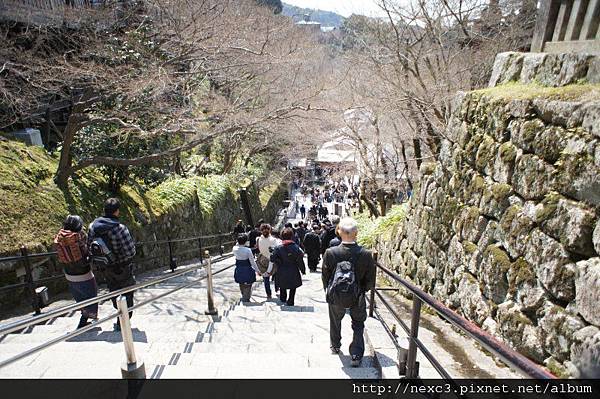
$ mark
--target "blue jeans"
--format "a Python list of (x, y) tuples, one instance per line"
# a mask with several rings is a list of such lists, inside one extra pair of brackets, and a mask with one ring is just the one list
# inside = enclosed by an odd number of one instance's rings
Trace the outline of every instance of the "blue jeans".
[(271, 296), (270, 279), (270, 277), (263, 277), (264, 284), (265, 288), (265, 293), (266, 291), (267, 296)]

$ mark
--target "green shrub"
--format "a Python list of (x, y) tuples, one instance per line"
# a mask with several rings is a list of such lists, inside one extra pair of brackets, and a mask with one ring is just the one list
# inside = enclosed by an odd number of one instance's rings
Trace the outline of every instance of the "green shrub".
[(368, 247), (374, 247), (378, 238), (390, 234), (393, 229), (404, 220), (408, 204), (402, 204), (400, 205), (394, 205), (385, 216), (373, 219), (368, 216), (368, 213), (362, 213), (355, 216), (359, 226), (359, 231), (358, 240), (359, 244)]

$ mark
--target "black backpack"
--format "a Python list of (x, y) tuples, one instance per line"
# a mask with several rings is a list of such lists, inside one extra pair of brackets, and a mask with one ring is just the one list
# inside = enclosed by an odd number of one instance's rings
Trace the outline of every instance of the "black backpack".
[(355, 266), (362, 252), (362, 247), (359, 247), (359, 250), (352, 255), (351, 259), (338, 262), (334, 273), (328, 285), (326, 295), (327, 302), (345, 308), (350, 308), (358, 303), (360, 295), (360, 286), (355, 274)]

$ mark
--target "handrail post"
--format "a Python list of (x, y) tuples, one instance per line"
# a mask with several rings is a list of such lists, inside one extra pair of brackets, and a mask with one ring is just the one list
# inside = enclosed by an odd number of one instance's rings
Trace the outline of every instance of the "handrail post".
[(168, 237), (168, 251), (169, 259), (170, 263), (169, 264), (171, 271), (172, 272), (174, 272), (177, 266), (176, 265), (176, 260), (173, 256), (172, 242), (170, 237)]
[(209, 252), (207, 250), (204, 255), (207, 259), (206, 271), (207, 275), (207, 296), (208, 308), (205, 312), (206, 315), (217, 315), (218, 313), (214, 305), (213, 288), (212, 264)]
[[(370, 292), (369, 311), (369, 317), (374, 317), (375, 300), (376, 280), (376, 279), (375, 280), (375, 284), (373, 288), (372, 288)], [(373, 257), (375, 265), (377, 264), (378, 258), (378, 253), (379, 252), (375, 251), (373, 253)], [(376, 266), (376, 271), (375, 278), (376, 278), (377, 274), (377, 268)]]
[(121, 295), (118, 299), (119, 320), (121, 329), (121, 333), (125, 349), (126, 359), (121, 368), (122, 376), (125, 379), (145, 379), (146, 377), (144, 363), (136, 358), (133, 338), (127, 304), (125, 296)]
[(422, 302), (420, 298), (413, 294), (413, 303), (411, 319), (411, 324), (406, 369), (406, 378), (412, 378), (410, 379), (418, 378), (419, 364), (416, 360), (417, 354), (417, 348), (416, 339), (418, 339), (418, 331), (419, 327), (421, 306)]
[(219, 232), (219, 239), (218, 237), (219, 245), (218, 243), (219, 248), (220, 256), (222, 256), (224, 252), (224, 248), (222, 244), (222, 234), (223, 233)]
[(199, 252), (201, 263), (202, 265), (203, 261), (203, 257), (202, 242), (202, 238), (200, 235), (198, 238), (198, 246)]
[(24, 260), (25, 274), (25, 278), (27, 286), (28, 293), (31, 301), (32, 307), (36, 315), (41, 313), (41, 310), (38, 298), (35, 290), (32, 271), (30, 262), (27, 250), (25, 246), (21, 246), (20, 251), (22, 256)]

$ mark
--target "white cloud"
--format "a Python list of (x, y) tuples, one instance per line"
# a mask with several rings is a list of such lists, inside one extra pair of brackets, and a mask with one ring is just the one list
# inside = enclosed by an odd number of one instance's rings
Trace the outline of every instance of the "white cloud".
[(336, 12), (337, 13), (346, 17), (350, 16), (352, 14), (360, 14), (372, 17), (380, 17), (385, 15), (381, 9), (377, 5), (376, 0), (284, 0), (283, 2), (288, 4), (306, 8), (310, 8)]

